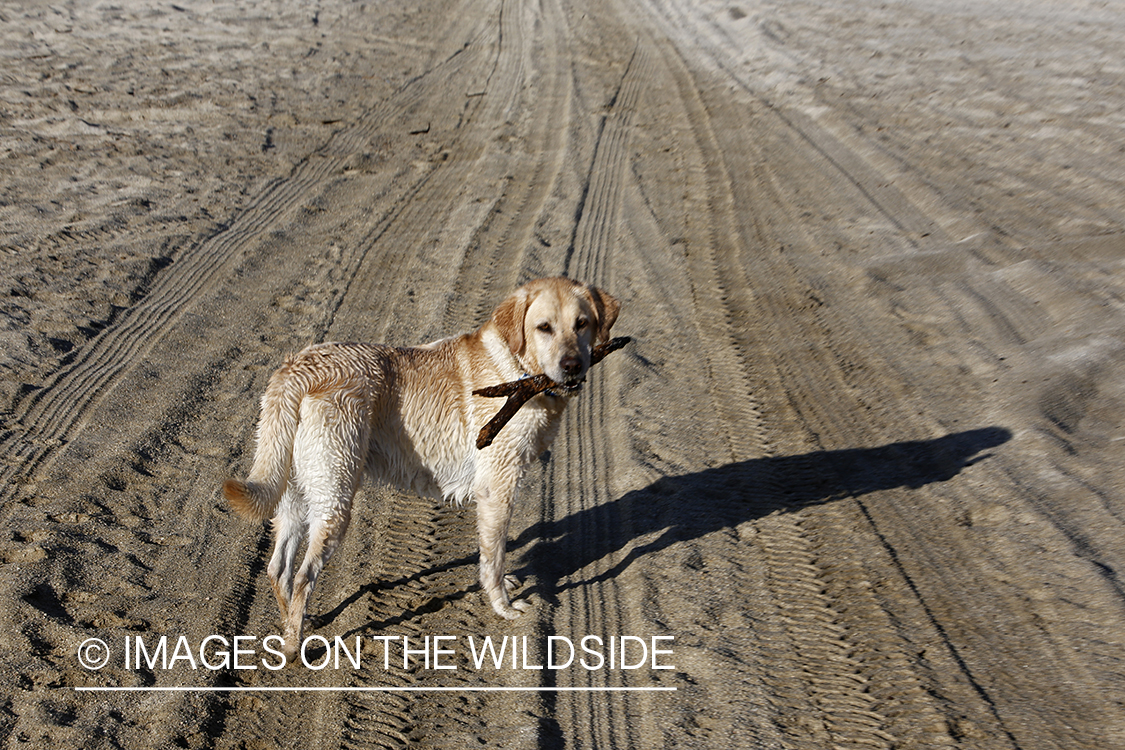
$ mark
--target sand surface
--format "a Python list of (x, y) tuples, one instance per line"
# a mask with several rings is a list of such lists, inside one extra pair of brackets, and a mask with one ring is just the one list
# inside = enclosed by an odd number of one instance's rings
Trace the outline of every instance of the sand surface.
[[(1122, 1), (558, 0), (54, 2), (0, 2), (0, 741), (3, 747), (172, 748), (1055, 748), (1100, 750), (1125, 746), (1125, 69)], [(373, 486), (362, 491), (349, 535), (314, 592), (308, 660), (276, 671), (264, 638), (279, 630), (266, 570), (270, 530), (237, 519), (217, 492), (221, 480), (248, 469), (259, 393), (284, 354), (314, 341), (352, 339), (410, 345), (475, 327), (522, 280), (557, 273), (603, 285), (625, 305), (615, 332), (636, 341), (594, 370), (549, 457), (526, 476), (511, 535), (512, 565), (535, 609), (516, 622), (497, 620), (476, 585), (473, 512)], [(508, 649), (499, 664), (473, 661), (486, 637)]]

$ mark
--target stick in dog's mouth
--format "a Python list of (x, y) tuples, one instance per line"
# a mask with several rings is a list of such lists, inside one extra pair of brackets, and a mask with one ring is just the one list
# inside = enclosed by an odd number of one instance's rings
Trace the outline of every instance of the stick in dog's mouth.
[[(516, 413), (522, 405), (539, 393), (551, 390), (567, 395), (571, 395), (580, 391), (585, 381), (584, 378), (567, 384), (557, 384), (544, 374), (474, 390), (473, 395), (488, 397), (499, 397), (506, 396), (507, 400), (501, 409), (480, 431), (476, 443), (477, 449), (482, 449), (490, 445), (500, 431)], [(631, 337), (616, 337), (592, 350), (590, 367), (594, 366), (609, 354), (623, 347), (631, 341)]]

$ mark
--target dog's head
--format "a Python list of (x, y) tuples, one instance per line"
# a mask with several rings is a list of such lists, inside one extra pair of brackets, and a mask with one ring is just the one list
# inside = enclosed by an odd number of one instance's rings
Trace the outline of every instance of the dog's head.
[(592, 347), (609, 339), (609, 332), (618, 315), (620, 303), (603, 290), (564, 278), (558, 277), (532, 281), (521, 287), (499, 305), (492, 317), (492, 323), (529, 375), (543, 373), (567, 390), (576, 390), (584, 379), (590, 364)]

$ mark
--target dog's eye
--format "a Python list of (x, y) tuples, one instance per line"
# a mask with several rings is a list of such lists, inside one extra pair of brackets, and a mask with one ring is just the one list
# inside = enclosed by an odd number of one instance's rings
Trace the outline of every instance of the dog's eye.
[(537, 327), (538, 330), (548, 334), (552, 333), (552, 328), (549, 322), (541, 322)]
[(578, 318), (575, 325), (576, 330), (581, 331), (587, 327), (589, 323), (588, 319), (584, 318)]

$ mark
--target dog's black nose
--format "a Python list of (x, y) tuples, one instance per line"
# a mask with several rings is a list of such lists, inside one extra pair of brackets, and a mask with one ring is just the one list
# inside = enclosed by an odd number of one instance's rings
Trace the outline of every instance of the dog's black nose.
[(571, 376), (580, 374), (582, 367), (581, 361), (576, 357), (565, 357), (560, 362), (560, 366), (565, 375)]

